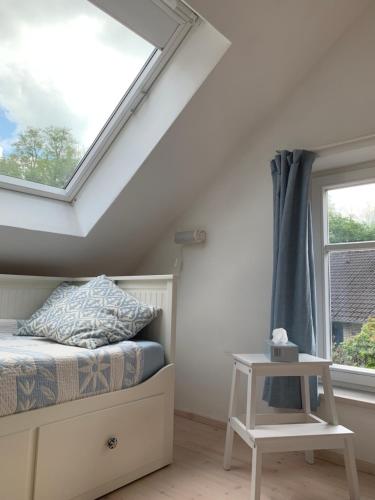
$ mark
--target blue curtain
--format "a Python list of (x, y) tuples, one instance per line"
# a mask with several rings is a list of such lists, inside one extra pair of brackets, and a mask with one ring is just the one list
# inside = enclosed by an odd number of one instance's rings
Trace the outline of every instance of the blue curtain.
[[(316, 316), (315, 285), (312, 240), (310, 193), (311, 170), (315, 157), (314, 153), (302, 150), (279, 152), (271, 162), (273, 186), (274, 220), (274, 234), (273, 273), (271, 315), (271, 330), (281, 327), (287, 330), (289, 340), (297, 344), (302, 353), (315, 354)], [(274, 377), (266, 379), (263, 396), (270, 406), (281, 408), (302, 408), (299, 377)], [(310, 377), (311, 405), (314, 410), (317, 406), (317, 377)]]

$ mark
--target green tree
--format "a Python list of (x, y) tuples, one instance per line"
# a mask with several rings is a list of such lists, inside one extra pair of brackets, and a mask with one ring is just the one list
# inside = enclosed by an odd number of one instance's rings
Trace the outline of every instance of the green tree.
[(357, 220), (350, 216), (345, 216), (337, 212), (332, 208), (330, 206), (329, 213), (329, 239), (330, 243), (337, 243), (361, 241), (368, 241), (375, 240), (375, 224), (371, 224)]
[(371, 368), (375, 368), (375, 318), (371, 317), (367, 322), (363, 324), (361, 331), (356, 335), (345, 340), (340, 344), (335, 345), (333, 348), (333, 361), (338, 364), (342, 364), (360, 367)]
[(0, 159), (0, 173), (6, 175), (22, 179), (36, 182), (55, 187), (63, 188), (66, 184), (81, 158), (82, 153), (70, 131), (66, 128), (50, 126), (42, 129), (40, 128), (28, 127), (20, 134), (12, 146), (12, 153), (7, 157)]

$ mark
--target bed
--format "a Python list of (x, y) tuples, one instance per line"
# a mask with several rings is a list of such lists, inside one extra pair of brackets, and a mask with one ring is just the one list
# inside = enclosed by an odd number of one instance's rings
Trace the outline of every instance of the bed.
[(162, 311), (161, 315), (132, 340), (92, 350), (60, 345), (45, 339), (13, 336), (14, 322), (5, 319), (25, 319), (41, 305), (55, 287), (64, 280), (84, 282), (88, 279), (82, 279), (0, 275), (0, 385), (0, 498), (6, 500), (92, 500), (172, 462), (173, 428), (175, 326), (175, 284), (173, 276), (114, 277), (116, 284), (144, 302), (160, 307)]

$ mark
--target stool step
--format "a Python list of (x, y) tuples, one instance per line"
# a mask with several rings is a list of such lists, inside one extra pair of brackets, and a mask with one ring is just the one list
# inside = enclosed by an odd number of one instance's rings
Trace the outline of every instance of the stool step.
[(263, 450), (274, 451), (289, 451), (344, 448), (344, 444), (345, 438), (351, 438), (354, 434), (351, 430), (339, 425), (332, 425), (325, 423), (302, 423), (267, 425), (256, 425), (254, 429), (247, 429), (244, 423), (236, 417), (232, 417), (230, 421), (230, 426), (250, 447), (261, 446)]
[(279, 438), (289, 438), (308, 437), (337, 436), (335, 437), (341, 436), (346, 437), (353, 434), (353, 432), (346, 428), (340, 425), (332, 425), (324, 423), (303, 423), (297, 424), (260, 425), (255, 427), (255, 429), (247, 430), (254, 441)]

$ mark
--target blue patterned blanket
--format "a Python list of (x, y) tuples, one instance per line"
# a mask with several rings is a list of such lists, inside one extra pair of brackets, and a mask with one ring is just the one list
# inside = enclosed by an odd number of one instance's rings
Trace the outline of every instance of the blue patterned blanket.
[(125, 341), (91, 350), (58, 344), (44, 338), (32, 337), (14, 337), (10, 331), (7, 335), (0, 332), (0, 416), (3, 416), (105, 393), (128, 388), (140, 383), (151, 374), (150, 367), (145, 367), (145, 353), (152, 343), (158, 347), (158, 359), (153, 361), (153, 373), (164, 364), (164, 355), (160, 344), (143, 341)]

